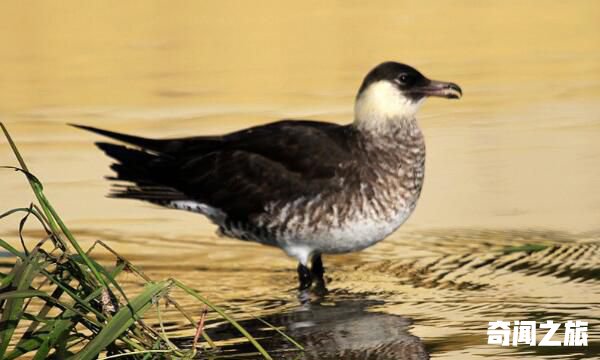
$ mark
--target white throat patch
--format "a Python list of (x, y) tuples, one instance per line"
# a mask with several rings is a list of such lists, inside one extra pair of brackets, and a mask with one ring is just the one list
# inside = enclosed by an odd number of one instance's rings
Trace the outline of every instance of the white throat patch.
[(355, 124), (359, 127), (373, 129), (387, 127), (389, 121), (413, 120), (425, 97), (416, 102), (406, 97), (389, 81), (382, 80), (373, 83), (368, 86), (357, 99), (355, 105)]

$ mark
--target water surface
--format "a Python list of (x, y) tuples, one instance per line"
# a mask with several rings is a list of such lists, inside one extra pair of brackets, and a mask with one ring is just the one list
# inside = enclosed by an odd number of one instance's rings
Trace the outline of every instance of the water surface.
[[(526, 1), (382, 2), (366, 5), (359, 2), (305, 2), (295, 5), (269, 1), (260, 3), (200, 2), (186, 4), (105, 2), (83, 6), (79, 3), (5, 4), (0, 15), (1, 68), (0, 81), (0, 118), (8, 125), (34, 173), (45, 182), (48, 195), (85, 244), (100, 238), (144, 268), (153, 278), (177, 277), (240, 317), (280, 357), (296, 356), (285, 343), (245, 313), (257, 314), (281, 326), (307, 346), (306, 359), (365, 358), (420, 358), (461, 359), (504, 358), (598, 358), (600, 335), (600, 165), (600, 2)], [(343, 123), (351, 121), (353, 98), (366, 71), (384, 59), (411, 63), (431, 78), (458, 82), (466, 94), (459, 102), (431, 99), (418, 116), (427, 140), (428, 151), (425, 187), (417, 210), (404, 227), (382, 243), (359, 254), (325, 257), (332, 294), (301, 304), (295, 291), (295, 264), (277, 249), (216, 237), (213, 226), (199, 216), (135, 202), (105, 199), (109, 161), (91, 145), (98, 137), (64, 126), (71, 121), (154, 137), (220, 133), (284, 118), (311, 118)], [(486, 344), (487, 321), (502, 320), (589, 320), (589, 348), (498, 347)], [(7, 171), (2, 174), (2, 209), (27, 205), (32, 197), (22, 177)], [(187, 342), (194, 332), (181, 319), (171, 317), (168, 330)], [(18, 219), (0, 224), (1, 237), (14, 241)], [(546, 245), (543, 251), (505, 253), (505, 249), (526, 244)], [(235, 333), (224, 324), (209, 323), (217, 339)], [(15, 163), (3, 139), (0, 143), (0, 164)], [(247, 348), (240, 338), (223, 348), (233, 354)], [(130, 291), (140, 287), (133, 277), (125, 280)], [(183, 302), (198, 317), (202, 308)], [(99, 260), (112, 261), (108, 254), (98, 254)]]

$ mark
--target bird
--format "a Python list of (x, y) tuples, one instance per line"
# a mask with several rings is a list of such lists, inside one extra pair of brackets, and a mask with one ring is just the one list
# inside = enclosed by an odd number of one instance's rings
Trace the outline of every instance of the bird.
[(424, 137), (416, 118), (417, 111), (427, 97), (462, 98), (462, 89), (456, 83), (431, 80), (411, 66), (389, 60), (376, 66), (365, 76), (355, 98), (353, 122), (342, 124), (312, 120), (285, 119), (220, 135), (207, 135), (160, 139), (136, 136), (78, 124), (71, 125), (109, 138), (118, 142), (96, 142), (96, 146), (115, 161), (111, 167), (115, 174), (107, 178), (114, 182), (108, 197), (140, 200), (169, 208), (200, 213), (215, 224), (220, 235), (277, 247), (299, 262), (297, 267), (299, 290), (321, 289), (326, 291), (322, 255), (356, 252), (376, 244), (397, 230), (412, 214), (420, 195), (424, 179), (426, 151)]

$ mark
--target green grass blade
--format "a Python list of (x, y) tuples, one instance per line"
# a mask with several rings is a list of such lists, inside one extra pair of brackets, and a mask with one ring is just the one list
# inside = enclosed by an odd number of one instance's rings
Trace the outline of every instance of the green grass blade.
[(39, 202), (53, 232), (59, 240), (58, 234), (63, 233), (77, 252), (84, 260), (91, 270), (96, 280), (103, 286), (108, 288), (108, 284), (104, 280), (92, 264), (89, 258), (85, 253), (68, 228), (64, 223), (43, 193), (43, 187), (41, 183), (35, 176), (31, 176), (27, 166), (11, 136), (10, 135), (4, 124), (0, 123), (0, 127), (1, 127), (7, 140), (21, 167), (28, 176), (27, 177), (34, 193)]
[[(0, 300), (5, 299), (9, 301), (14, 300), (19, 300), (22, 302), (24, 299), (34, 297), (39, 297), (51, 302), (61, 307), (62, 308), (71, 310), (82, 317), (98, 326), (101, 324), (86, 318), (84, 313), (76, 309), (71, 305), (61, 302), (57, 299), (53, 298), (45, 292), (36, 290), (17, 290), (15, 291), (10, 291), (0, 294)], [(7, 308), (5, 305), (5, 309)]]
[(29, 338), (25, 341), (21, 342), (8, 354), (2, 360), (12, 360), (16, 359), (20, 357), (24, 354), (29, 352), (40, 348), (46, 341), (47, 343), (48, 333), (53, 325), (46, 325), (39, 330), (36, 334)]
[(101, 357), (97, 359), (100, 360), (105, 360), (118, 358), (123, 357), (127, 357), (132, 355), (136, 355), (149, 354), (149, 355), (156, 354), (160, 354), (171, 353), (174, 351), (170, 350), (143, 350), (139, 351), (135, 351), (118, 354), (105, 357)]
[[(3, 123), (0, 122), (0, 127), (4, 133), (6, 138), (22, 169), (29, 173), (29, 171), (26, 164), (8, 131)], [(28, 177), (31, 186), (33, 191), (37, 198), (40, 203), (42, 202), (40, 196), (42, 193), (42, 187), (40, 183), (35, 181)], [(50, 215), (47, 209), (42, 206), (42, 209), (44, 212), (51, 228), (54, 233), (59, 233), (59, 228)]]
[[(48, 342), (49, 346), (57, 341), (61, 333), (70, 331), (76, 324), (73, 318), (77, 314), (73, 311), (69, 309), (62, 313), (59, 320), (55, 321), (53, 325), (46, 325), (36, 331), (32, 337), (25, 339), (23, 339), (16, 345), (14, 350), (6, 356), (4, 360), (12, 360), (17, 358), (28, 352), (38, 349), (38, 353), (43, 352), (40, 348), (44, 342)], [(97, 298), (103, 289), (99, 288), (82, 300), (86, 304), (93, 299)]]
[(12, 268), (10, 273), (9, 273), (5, 275), (3, 274), (2, 278), (0, 281), (0, 290), (1, 292), (4, 288), (9, 286), (12, 282), (15, 276), (15, 268)]
[(20, 212), (33, 213), (33, 210), (29, 208), (16, 208), (5, 212), (0, 215), (0, 219), (7, 217), (15, 213)]
[(275, 331), (283, 337), (300, 350), (305, 351), (304, 347), (288, 335), (286, 334), (278, 328), (266, 321), (259, 317), (255, 316), (252, 316), (256, 319)]
[(173, 279), (174, 284), (178, 287), (197, 299), (204, 303), (219, 314), (219, 315), (225, 319), (241, 333), (257, 350), (265, 359), (272, 360), (271, 356), (267, 352), (258, 342), (254, 337), (250, 334), (236, 321), (228, 315), (220, 308), (212, 303), (194, 290), (190, 288), (176, 279)]
[(21, 259), (25, 259), (25, 255), (20, 252), (13, 247), (5, 241), (2, 239), (0, 239), (0, 247), (4, 248), (5, 249), (15, 256)]
[(35, 355), (32, 360), (43, 360), (48, 358), (48, 355), (51, 349), (50, 346), (50, 342), (49, 337), (45, 337), (43, 341), (39, 346), (37, 350)]
[[(25, 291), (29, 289), (34, 278), (39, 270), (32, 262), (37, 259), (30, 257), (24, 262), (16, 264), (17, 269), (10, 287), (16, 290), (0, 294), (6, 300), (2, 309), (2, 314), (0, 318), (0, 323), (4, 324), (0, 332), (0, 359), (2, 359), (8, 347), (17, 326), (22, 317), (21, 317), (25, 297), (21, 296), (12, 297), (7, 293), (17, 293)], [(31, 255), (36, 256), (37, 252)]]
[(12, 291), (9, 291), (1, 293), (0, 294), (0, 300), (5, 299), (22, 299), (34, 297), (44, 297), (48, 296), (46, 293), (38, 290), (16, 290)]
[(40, 192), (41, 205), (45, 209), (47, 209), (60, 228), (62, 232), (67, 238), (71, 244), (82, 258), (91, 271), (95, 278), (103, 287), (108, 288), (108, 285), (104, 279), (100, 274), (96, 268), (92, 263), (91, 259), (87, 255), (76, 240), (68, 228), (64, 223), (48, 200), (43, 193)]
[(87, 311), (94, 313), (99, 319), (104, 319), (104, 315), (89, 305), (89, 303), (85, 301), (73, 291), (73, 290), (69, 285), (64, 283), (59, 279), (54, 276), (45, 270), (43, 270), (40, 272), (44, 275), (52, 282), (60, 288), (68, 295), (79, 304)]
[[(47, 301), (44, 305), (38, 312), (36, 315), (29, 314), (25, 313), (24, 315), (27, 317), (31, 317), (31, 322), (29, 326), (19, 341), (20, 342), (24, 339), (31, 337), (34, 332), (42, 322), (49, 323), (47, 320), (49, 318), (47, 317), (51, 310), (55, 308), (55, 304), (51, 301)], [(56, 287), (52, 293), (50, 294), (50, 298), (55, 299), (59, 299), (65, 291), (60, 288)], [(56, 319), (52, 316), (50, 323)], [(46, 321), (42, 320), (46, 318)]]
[(503, 251), (505, 255), (506, 254), (511, 254), (517, 252), (536, 252), (544, 250), (549, 247), (547, 246), (549, 245), (539, 244), (534, 244), (528, 243), (523, 245), (515, 246), (511, 246), (505, 247)]
[(121, 308), (114, 316), (92, 340), (77, 354), (72, 358), (79, 360), (90, 360), (94, 359), (110, 344), (123, 334), (152, 304), (155, 297), (160, 296), (173, 284), (169, 281), (160, 281), (162, 282), (152, 283), (146, 286), (143, 292), (130, 301), (130, 306)]
[[(130, 302), (129, 301), (128, 297), (124, 290), (116, 280), (114, 276), (109, 273), (103, 266), (94, 260), (90, 258), (90, 263), (96, 268), (99, 273), (103, 275), (106, 280), (115, 287), (122, 296), (126, 303)], [(70, 258), (76, 261), (85, 263), (84, 259), (80, 255), (75, 255)]]

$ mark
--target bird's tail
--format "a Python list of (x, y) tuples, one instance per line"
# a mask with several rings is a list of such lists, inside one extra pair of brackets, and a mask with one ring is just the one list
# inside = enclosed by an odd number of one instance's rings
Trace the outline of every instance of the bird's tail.
[(169, 185), (170, 179), (165, 175), (171, 173), (171, 157), (162, 153), (169, 144), (168, 140), (151, 139), (110, 131), (89, 126), (74, 124), (68, 124), (74, 127), (98, 134), (126, 143), (136, 146), (137, 148), (103, 142), (96, 142), (97, 146), (116, 162), (111, 165), (111, 169), (116, 173), (107, 179), (115, 181), (108, 197), (139, 199), (160, 204), (168, 203), (172, 201), (185, 199), (184, 195)]
[(120, 145), (102, 142), (99, 142), (95, 144), (110, 157), (117, 161), (111, 165), (111, 169), (115, 172), (116, 175), (108, 178), (117, 182), (113, 187), (109, 196), (119, 198), (128, 198), (149, 201), (154, 203), (163, 204), (177, 200), (184, 200), (185, 196), (180, 192), (169, 186), (169, 179), (167, 174), (171, 173), (169, 159), (160, 154), (155, 154), (142, 150), (135, 149)]
[(68, 124), (71, 126), (105, 136), (119, 141), (140, 147), (144, 149), (155, 151), (162, 151), (165, 144), (165, 140), (152, 139), (130, 135), (97, 128), (94, 127), (76, 124)]

